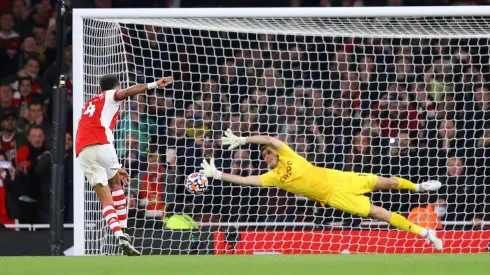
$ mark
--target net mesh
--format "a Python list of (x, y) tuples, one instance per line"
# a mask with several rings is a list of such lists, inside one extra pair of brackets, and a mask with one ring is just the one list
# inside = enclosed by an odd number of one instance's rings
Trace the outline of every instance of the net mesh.
[[(388, 176), (400, 176), (415, 182), (433, 179), (444, 183), (437, 194), (419, 194), (402, 191), (374, 192), (368, 195), (374, 204), (402, 214), (421, 224), (438, 229), (450, 252), (483, 252), (490, 238), (484, 222), (490, 198), (488, 185), (490, 146), (490, 94), (487, 87), (489, 56), (490, 21), (485, 17), (455, 17), (433, 18), (404, 17), (400, 18), (238, 18), (84, 19), (84, 100), (98, 93), (98, 78), (105, 73), (118, 74), (124, 87), (171, 75), (175, 79), (171, 89), (152, 91), (134, 98), (124, 105), (115, 134), (118, 157), (133, 178), (127, 189), (130, 232), (137, 248), (145, 254), (228, 253), (282, 253), (431, 252), (432, 248), (421, 239), (387, 227), (384, 223), (352, 216), (278, 189), (243, 187), (210, 179), (210, 188), (205, 195), (193, 195), (186, 192), (183, 184), (185, 176), (198, 170), (202, 159), (214, 156), (218, 170), (243, 176), (258, 175), (267, 171), (256, 146), (243, 146), (240, 150), (228, 151), (221, 146), (222, 132), (228, 128), (243, 136), (259, 134), (277, 136), (310, 162), (322, 167)], [(118, 254), (116, 243), (105, 224), (95, 195), (86, 184), (85, 204), (86, 254)]]

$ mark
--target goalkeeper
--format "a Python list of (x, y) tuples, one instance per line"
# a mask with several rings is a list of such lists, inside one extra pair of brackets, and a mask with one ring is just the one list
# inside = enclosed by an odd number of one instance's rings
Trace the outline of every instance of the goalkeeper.
[(441, 188), (441, 182), (432, 180), (417, 184), (405, 179), (397, 177), (387, 178), (369, 174), (342, 171), (331, 169), (316, 167), (295, 152), (287, 145), (278, 139), (267, 136), (261, 136), (239, 137), (234, 135), (229, 128), (222, 139), (222, 145), (229, 145), (230, 150), (245, 144), (260, 144), (262, 156), (269, 167), (270, 171), (259, 176), (251, 176), (245, 177), (224, 173), (216, 169), (213, 158), (209, 163), (203, 160), (201, 173), (213, 178), (241, 185), (272, 187), (277, 187), (296, 194), (301, 195), (318, 202), (322, 205), (327, 205), (354, 215), (368, 217), (387, 222), (394, 227), (404, 231), (419, 235), (432, 243), (436, 250), (443, 250), (443, 241), (437, 237), (435, 231), (423, 228), (409, 221), (398, 213), (394, 213), (372, 204), (364, 194), (376, 190), (387, 190), (391, 189), (410, 190), (416, 192), (433, 191)]

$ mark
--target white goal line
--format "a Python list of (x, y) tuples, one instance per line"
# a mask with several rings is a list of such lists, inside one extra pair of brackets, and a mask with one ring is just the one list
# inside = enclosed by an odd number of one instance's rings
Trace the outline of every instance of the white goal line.
[[(281, 227), (309, 227), (322, 226), (321, 224), (317, 224), (312, 222), (212, 222), (204, 223), (196, 222), (196, 224), (202, 227), (236, 227), (259, 226), (270, 227), (274, 226)], [(475, 225), (474, 221), (450, 221), (444, 222), (440, 222), (441, 225), (447, 225), (451, 226), (458, 225)], [(390, 226), (386, 222), (376, 221), (364, 221), (360, 223), (360, 226)], [(343, 226), (341, 222), (333, 222), (335, 223), (330, 223), (324, 226), (338, 227), (342, 227)], [(480, 225), (485, 226), (490, 225), (490, 221), (482, 221)]]
[[(317, 224), (310, 222), (196, 222), (197, 225), (201, 227), (311, 227), (322, 226), (321, 224)], [(5, 227), (9, 229), (27, 229), (30, 231), (35, 231), (41, 229), (49, 229), (51, 225), (47, 224), (4, 224)], [(457, 226), (474, 225), (476, 224), (472, 221), (450, 221), (446, 222), (442, 221), (441, 225)], [(359, 224), (366, 227), (371, 226), (388, 226), (388, 224), (384, 222), (376, 221), (364, 221)], [(341, 227), (343, 226), (341, 222), (334, 222), (325, 226), (336, 227)], [(73, 229), (75, 225), (71, 224), (64, 224), (64, 229)], [(490, 226), (490, 221), (482, 221), (481, 224), (483, 226)], [(86, 224), (87, 228), (94, 227), (90, 224)]]
[[(48, 229), (50, 228), (50, 224), (4, 224), (2, 225), (9, 229), (27, 229), (30, 231), (35, 231), (39, 229)], [(74, 224), (65, 224), (62, 226), (66, 229), (72, 229), (74, 228)]]

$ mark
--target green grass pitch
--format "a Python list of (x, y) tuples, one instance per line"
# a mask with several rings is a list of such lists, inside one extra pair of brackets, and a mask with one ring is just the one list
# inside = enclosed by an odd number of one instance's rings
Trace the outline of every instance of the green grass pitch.
[(11, 275), (23, 274), (50, 275), (146, 275), (189, 275), (193, 274), (206, 275), (257, 275), (261, 274), (268, 275), (276, 274), (281, 275), (318, 275), (322, 274), (349, 275), (462, 275), (480, 275), (489, 274), (490, 254), (436, 254), (358, 255), (340, 255), (288, 255), (204, 256), (169, 256), (117, 257), (100, 256), (72, 257), (0, 257), (0, 274)]

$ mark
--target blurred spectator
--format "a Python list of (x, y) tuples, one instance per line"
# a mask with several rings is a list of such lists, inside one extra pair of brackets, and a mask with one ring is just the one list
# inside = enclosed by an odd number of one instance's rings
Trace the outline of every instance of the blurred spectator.
[[(429, 132), (427, 147), (428, 149), (428, 153), (431, 157), (433, 161), (431, 166), (443, 166), (448, 155), (455, 152), (458, 153), (464, 145), (464, 140), (458, 136), (454, 120), (441, 120), (438, 126), (438, 130)], [(436, 162), (441, 161), (443, 162)]]
[[(295, 209), (295, 199), (294, 195), (285, 191), (281, 189), (273, 188), (264, 188), (260, 191), (261, 197), (260, 195), (261, 216), (261, 221), (266, 222), (294, 222), (296, 218)], [(270, 229), (276, 229), (273, 225)]]
[[(52, 157), (51, 152), (47, 151), (39, 155), (35, 170), (35, 174), (38, 176), (39, 180), (37, 181), (40, 186), (39, 188), (41, 193), (39, 197), (38, 206), (38, 223), (50, 223), (50, 207), (51, 187), (50, 183), (51, 179), (51, 171), (50, 167), (52, 162)], [(64, 210), (64, 223), (73, 223), (73, 139), (71, 133), (65, 133), (65, 146), (64, 163), (65, 179), (63, 183), (64, 196), (63, 200)]]
[(46, 57), (47, 49), (46, 44), (47, 34), (48, 36), (47, 31), (45, 27), (38, 25), (33, 27), (33, 33), (35, 40), (35, 50), (36, 54), (35, 58), (39, 61), (40, 65), (40, 70), (39, 74), (42, 75), (48, 64), (49, 60), (47, 60), (47, 55)]
[[(139, 143), (139, 148), (138, 153), (141, 158), (147, 153), (147, 149), (153, 138), (156, 139), (157, 129), (157, 123), (147, 115), (147, 106), (145, 97), (140, 95), (137, 102), (131, 102), (129, 113), (123, 114), (123, 115), (118, 124), (120, 127), (117, 132), (123, 136), (127, 136), (128, 134), (132, 134), (136, 136)], [(125, 140), (120, 140), (118, 145), (119, 151), (119, 155), (126, 155), (127, 150), (124, 144), (120, 144)]]
[[(428, 120), (434, 119), (436, 115), (436, 105), (433, 99), (427, 91), (425, 83), (412, 83), (412, 90), (416, 95), (408, 99), (413, 103), (411, 103), (419, 113), (420, 123), (422, 127), (428, 128), (427, 123), (428, 125)], [(419, 133), (419, 137), (421, 136)]]
[(13, 99), (13, 93), (12, 88), (8, 85), (4, 84), (0, 84), (0, 111), (11, 108), (12, 107)]
[(33, 94), (31, 101), (27, 102), (28, 110), (27, 115), (24, 111), (21, 115), (24, 115), (17, 121), (17, 125), (19, 129), (25, 130), (29, 127), (33, 125), (37, 125), (37, 126), (41, 127), (46, 135), (46, 144), (50, 144), (51, 128), (51, 124), (46, 118), (45, 120), (43, 109), (44, 105), (39, 96), (34, 96)]
[[(467, 178), (464, 174), (465, 171), (464, 160), (451, 155), (446, 162), (446, 167), (439, 170), (439, 173), (443, 175), (439, 180), (443, 183), (443, 187), (437, 192), (440, 194), (447, 197), (448, 207), (448, 215), (445, 220), (461, 220), (462, 217), (464, 221), (465, 206), (464, 204), (465, 198), (461, 195), (464, 195), (464, 189), (466, 185)], [(459, 207), (457, 210), (459, 202), (462, 203)], [(458, 193), (458, 191), (463, 193)], [(456, 212), (458, 210), (459, 214)]]
[(396, 59), (395, 72), (395, 77), (394, 82), (401, 84), (408, 85), (414, 82), (415, 76), (414, 71), (413, 62), (411, 58), (406, 56), (400, 56)]
[(31, 34), (32, 29), (31, 28), (30, 16), (32, 12), (31, 8), (27, 6), (27, 4), (25, 0), (16, 0), (12, 1), (12, 12), (14, 16), (15, 22), (15, 30), (19, 33), (21, 37), (25, 37)]
[(166, 169), (164, 178), (165, 188), (164, 196), (163, 200), (168, 204), (177, 204), (177, 194), (183, 194), (185, 191), (178, 187), (180, 186), (183, 187), (182, 183), (183, 181), (183, 176), (178, 173), (177, 164), (177, 150), (173, 147), (169, 147), (166, 151), (165, 157), (166, 157), (165, 167)]
[(466, 151), (467, 166), (469, 170), (467, 174), (474, 174), (478, 176), (482, 176), (489, 177), (490, 175), (490, 124), (487, 122), (488, 126), (486, 128), (484, 135), (477, 140), (475, 148), (467, 148)]
[(5, 152), (0, 151), (0, 224), (15, 224), (16, 220), (13, 218), (19, 214), (14, 212), (17, 208), (16, 199), (17, 190), (15, 190), (15, 184), (13, 183), (15, 179), (15, 168), (10, 161), (8, 161), (6, 157)]
[[(65, 45), (63, 59), (63, 63), (61, 66), (61, 73), (65, 78), (65, 87), (68, 92), (66, 98), (68, 105), (68, 116), (71, 117), (73, 116), (73, 112), (72, 108), (73, 104), (73, 68), (72, 61), (73, 55), (71, 42), (68, 35)], [(56, 66), (56, 60), (52, 57), (48, 57), (46, 60), (48, 66), (45, 71), (43, 77), (43, 82), (48, 87), (45, 89), (43, 89), (44, 95), (43, 95), (45, 99), (51, 98), (51, 87), (58, 85), (59, 80), (58, 75), (58, 69)], [(72, 128), (72, 120), (68, 120), (67, 128)]]
[(147, 170), (139, 173), (139, 177), (140, 185), (138, 189), (139, 191), (139, 207), (146, 209), (145, 216), (149, 218), (161, 220), (164, 216), (165, 208), (166, 208), (164, 198), (164, 184), (163, 182), (165, 175), (164, 167), (156, 150), (152, 150), (147, 156), (147, 161), (148, 163)]
[[(72, 78), (73, 80), (72, 67), (72, 48), (71, 41), (67, 41), (64, 50), (63, 62), (61, 70), (61, 74), (65, 76), (66, 83), (66, 87), (68, 90), (67, 99), (69, 106), (72, 106), (73, 89)], [(46, 61), (52, 63), (48, 63), (48, 66), (44, 73), (43, 78), (49, 87), (53, 87), (54, 85), (58, 83), (58, 77), (56, 64), (55, 60), (50, 58)], [(51, 96), (50, 95), (45, 96)]]
[(199, 135), (203, 134), (207, 136), (210, 134), (210, 129), (207, 122), (211, 119), (204, 113), (201, 106), (197, 103), (192, 103), (187, 106), (185, 117), (185, 124), (186, 136), (191, 138)]
[(365, 131), (358, 131), (354, 136), (353, 140), (353, 144), (351, 148), (351, 152), (347, 153), (346, 158), (345, 165), (346, 163), (345, 169), (346, 171), (365, 172), (371, 172), (371, 164), (374, 163), (371, 159), (372, 155), (370, 143), (370, 136), (368, 131), (364, 130)]
[(19, 78), (18, 83), (18, 91), (14, 92), (13, 96), (12, 105), (15, 107), (19, 108), (19, 112), (21, 117), (27, 117), (28, 113), (28, 104), (32, 99), (32, 95), (35, 94), (39, 94), (35, 92), (33, 92), (33, 83), (31, 78), (26, 76), (27, 77), (23, 77)]
[[(222, 222), (230, 222), (239, 221), (241, 217), (247, 218), (253, 214), (250, 210), (250, 205), (249, 201), (251, 189), (247, 188), (235, 188), (231, 183), (226, 183), (221, 186), (220, 190), (222, 193), (227, 195), (223, 197), (220, 203), (221, 204)], [(224, 169), (228, 170), (231, 174), (243, 176), (251, 176), (256, 174), (256, 170), (252, 163), (250, 156), (250, 152), (247, 150), (238, 150), (233, 153), (231, 160), (225, 160), (223, 164)], [(256, 203), (251, 205), (257, 205)]]
[(38, 222), (37, 213), (42, 194), (41, 186), (38, 182), (35, 170), (39, 157), (46, 152), (45, 139), (45, 135), (42, 129), (38, 126), (31, 126), (27, 132), (28, 144), (24, 145), (17, 150), (16, 161), (17, 174), (16, 184), (19, 184), (22, 191), (19, 198), (20, 204), (21, 215), (19, 219), (19, 223), (34, 223)]
[(39, 64), (37, 60), (33, 58), (29, 58), (26, 62), (23, 68), (18, 73), (7, 78), (4, 81), (12, 86), (13, 89), (18, 91), (18, 93), (14, 93), (14, 106), (19, 106), (19, 104), (30, 100), (30, 93), (36, 93), (41, 95), (45, 98), (49, 98), (51, 94), (51, 88), (47, 86), (46, 82), (41, 78), (38, 75), (40, 69)]
[[(120, 155), (122, 166), (129, 171), (132, 176), (135, 177), (137, 176), (140, 169), (142, 170), (146, 169), (146, 154), (141, 154), (139, 148), (139, 143), (138, 136), (132, 133), (125, 136), (123, 136), (125, 142), (120, 142), (119, 144), (124, 146), (124, 149), (119, 149), (117, 151)], [(123, 150), (123, 153), (119, 151)]]
[(22, 68), (29, 58), (40, 58), (36, 50), (36, 40), (32, 37), (26, 37), (23, 41), (21, 49), (10, 61), (4, 70), (3, 70), (5, 75), (10, 75), (15, 73), (22, 69)]
[(410, 136), (417, 136), (418, 130), (422, 127), (420, 124), (419, 114), (413, 105), (409, 103), (406, 93), (402, 93), (398, 96), (394, 96), (388, 97), (388, 95), (383, 96), (379, 103), (374, 108), (372, 117), (375, 118), (379, 117), (381, 120), (380, 125), (384, 136), (395, 137), (397, 136), (399, 130), (410, 130)]
[(259, 79), (257, 83), (257, 85), (261, 88), (265, 89), (268, 93), (273, 93), (280, 92), (280, 89), (285, 87), (284, 85), (284, 81), (283, 77), (280, 73), (280, 71), (271, 67), (269, 68), (265, 68), (262, 75)]
[(458, 118), (460, 119), (460, 123), (456, 127), (466, 131), (464, 137), (466, 140), (465, 147), (475, 147), (476, 140), (483, 135), (485, 125), (490, 119), (490, 92), (486, 86), (481, 86), (475, 90), (473, 95), (473, 99), (465, 104), (464, 112), (458, 112)]
[(180, 170), (184, 175), (188, 175), (195, 171), (199, 167), (202, 162), (204, 158), (209, 158), (213, 157), (214, 151), (205, 149), (212, 149), (213, 145), (207, 141), (203, 131), (200, 134), (196, 134), (196, 136), (187, 140), (185, 146), (183, 155), (179, 154), (177, 159)]
[(219, 76), (221, 92), (230, 95), (230, 101), (235, 102), (238, 100), (238, 96), (246, 93), (247, 85), (246, 87), (247, 82), (246, 78), (242, 76), (237, 75), (237, 71), (234, 62), (229, 60), (219, 67), (220, 78)]
[(446, 95), (454, 91), (454, 87), (451, 83), (453, 63), (449, 60), (440, 58), (435, 60), (433, 64), (426, 70), (425, 75), (425, 82), (429, 84), (429, 88), (430, 94), (434, 100), (438, 103), (442, 101)]
[(169, 126), (167, 129), (166, 137), (167, 135), (167, 141), (163, 143), (170, 147), (176, 147), (178, 151), (179, 150), (185, 145), (186, 129), (186, 124), (185, 119), (182, 115), (178, 114), (176, 116), (171, 118), (170, 121)]
[(14, 20), (14, 16), (10, 13), (7, 12), (2, 14), (0, 18), (0, 48), (6, 48), (9, 58), (13, 58), (17, 53), (20, 48), (22, 39), (18, 33), (14, 29), (15, 24)]
[(127, 189), (125, 189), (125, 195), (128, 201), (128, 210), (127, 214), (128, 218), (128, 228), (144, 228), (145, 222), (145, 213), (144, 209), (139, 209), (138, 206), (138, 189), (132, 189), (131, 187), (130, 191)]
[(3, 109), (0, 117), (1, 121), (0, 125), (3, 130), (0, 134), (0, 138), (1, 140), (0, 145), (1, 149), (4, 153), (7, 160), (13, 161), (16, 155), (16, 151), (28, 142), (23, 132), (18, 129), (17, 124), (17, 115), (16, 110), (12, 108), (7, 109)]
[(443, 228), (441, 222), (441, 218), (444, 217), (447, 211), (446, 208), (446, 201), (444, 198), (440, 198), (434, 203), (430, 203), (428, 195), (423, 195), (420, 199), (421, 202), (419, 206), (412, 209), (408, 217), (408, 220), (424, 228), (429, 228), (434, 230)]

